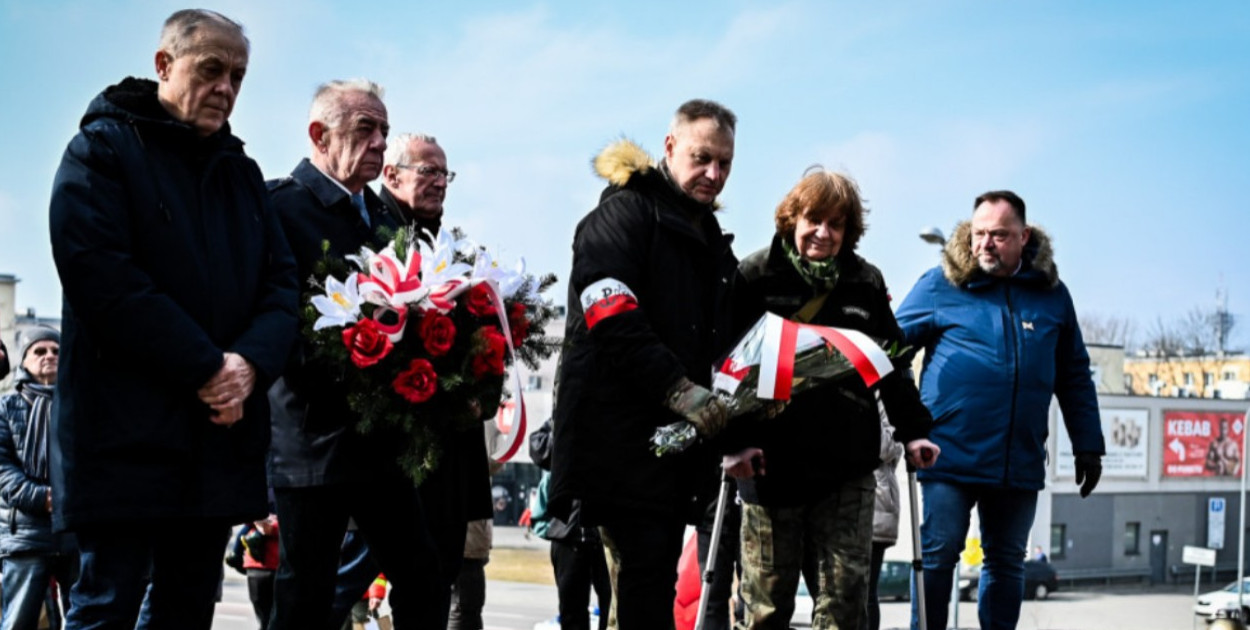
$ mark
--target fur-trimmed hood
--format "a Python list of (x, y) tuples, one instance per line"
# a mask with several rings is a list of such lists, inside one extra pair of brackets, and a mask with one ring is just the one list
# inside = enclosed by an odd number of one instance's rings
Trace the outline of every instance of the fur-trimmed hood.
[[(971, 221), (964, 221), (958, 225), (944, 247), (942, 259), (942, 267), (945, 277), (953, 284), (961, 288), (981, 274), (977, 261), (972, 252), (971, 239)], [(1047, 286), (1053, 288), (1059, 284), (1059, 276), (1053, 255), (1053, 248), (1048, 234), (1039, 226), (1030, 224), (1031, 236), (1023, 251), (1024, 264), (1021, 271), (1031, 270), (1044, 279)]]
[(614, 186), (623, 187), (635, 173), (645, 174), (652, 169), (656, 168), (656, 163), (642, 147), (627, 138), (622, 138), (606, 146), (592, 161), (595, 172)]

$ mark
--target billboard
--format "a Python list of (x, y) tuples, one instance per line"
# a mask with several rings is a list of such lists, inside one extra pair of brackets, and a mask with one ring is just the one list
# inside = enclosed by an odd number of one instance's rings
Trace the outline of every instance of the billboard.
[(1242, 450), (1244, 423), (1244, 414), (1235, 412), (1187, 411), (1164, 410), (1163, 435), (1163, 477), (1238, 477), (1241, 473), (1244, 456)]
[[(1102, 461), (1102, 478), (1147, 478), (1147, 450), (1149, 426), (1147, 409), (1102, 408), (1099, 412), (1107, 451)], [(1061, 477), (1075, 477), (1073, 448), (1060, 413), (1058, 427), (1056, 474)]]

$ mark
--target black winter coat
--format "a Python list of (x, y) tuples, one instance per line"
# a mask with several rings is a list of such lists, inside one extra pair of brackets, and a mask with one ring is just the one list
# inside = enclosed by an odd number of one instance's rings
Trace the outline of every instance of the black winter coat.
[(74, 548), (72, 535), (53, 534), (51, 516), (46, 507), (46, 497), (50, 487), (47, 479), (41, 479), (28, 473), (23, 464), (29, 412), (31, 406), (23, 396), (21, 390), (25, 370), (18, 369), (18, 390), (0, 397), (0, 557), (18, 553), (70, 553)]
[[(155, 82), (128, 78), (94, 99), (64, 154), (52, 191), (50, 226), (53, 253), (64, 292), (63, 329), (51, 456), (55, 527), (71, 529), (100, 523), (147, 521), (153, 518), (212, 518), (235, 523), (267, 515), (264, 459), (269, 437), (269, 410), (264, 390), (280, 372), (295, 333), (297, 300), (293, 260), (268, 201), (260, 171), (227, 128), (201, 139), (194, 128), (171, 118), (157, 101)], [(221, 368), (224, 352), (236, 352), (252, 362), (258, 376), (253, 395), (246, 400), (243, 420), (228, 428), (209, 422), (210, 410), (195, 393)]]
[[(730, 249), (731, 237), (722, 233), (712, 208), (683, 195), (632, 143), (612, 146), (605, 153), (624, 150), (641, 156), (614, 173), (600, 170), (613, 183), (603, 193), (600, 204), (578, 224), (574, 240), (565, 341), (556, 390), (550, 509), (557, 516), (566, 516), (574, 499), (581, 500), (582, 524), (599, 525), (605, 517), (642, 512), (689, 519), (697, 516), (696, 492), (715, 485), (716, 466), (702, 445), (679, 455), (657, 458), (648, 447), (654, 429), (682, 419), (665, 406), (666, 393), (684, 376), (703, 386), (710, 385), (712, 365), (732, 341), (729, 297), (738, 264)], [(636, 307), (587, 324), (584, 305), (594, 303), (602, 296), (584, 294), (592, 284), (608, 278), (626, 285), (636, 298)]]
[[(879, 410), (873, 393), (858, 378), (851, 376), (797, 395), (781, 416), (732, 427), (725, 440), (739, 442), (736, 446), (757, 446), (765, 452), (766, 475), (738, 482), (743, 501), (772, 507), (795, 506), (821, 500), (836, 491), (840, 484), (872, 473), (879, 464), (881, 429)], [(878, 340), (902, 343), (902, 334), (890, 308), (890, 297), (879, 269), (849, 251), (839, 256), (840, 279), (810, 323), (858, 330)], [(778, 236), (771, 245), (748, 256), (741, 264), (742, 280), (734, 300), (743, 322), (753, 322), (768, 311), (789, 319), (816, 295), (787, 258)], [(896, 427), (895, 439), (902, 443), (927, 436), (932, 421), (911, 379), (907, 365), (896, 363), (895, 369), (874, 388), (879, 391), (890, 422)]]
[[(365, 483), (381, 472), (401, 474), (396, 461), (400, 440), (389, 440), (381, 432), (364, 436), (354, 429), (360, 417), (349, 409), (342, 376), (348, 365), (333, 366), (307, 361), (307, 340), (301, 335), (291, 354), (285, 371), (269, 392), (273, 413), (273, 440), (270, 456), (270, 483), (275, 487), (310, 487), (336, 483)], [(392, 232), (398, 227), (369, 186), (363, 190), (371, 225), (367, 227), (346, 191), (323, 175), (309, 160), (303, 159), (288, 177), (268, 182), (272, 203), (280, 218), (297, 263), (298, 277), (305, 281), (314, 275), (314, 265), (326, 255), (334, 259), (359, 254), (362, 245), (378, 251), (388, 243), (379, 232), (380, 228)], [(323, 253), (323, 243), (328, 243), (329, 250)]]

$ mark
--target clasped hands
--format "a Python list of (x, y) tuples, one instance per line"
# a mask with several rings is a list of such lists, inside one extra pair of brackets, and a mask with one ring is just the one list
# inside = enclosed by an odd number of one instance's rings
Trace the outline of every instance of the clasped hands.
[(212, 411), (209, 420), (215, 424), (229, 427), (243, 418), (244, 401), (252, 394), (256, 378), (254, 367), (243, 357), (237, 353), (227, 352), (224, 356), (222, 366), (205, 385), (200, 388), (197, 393), (201, 401), (208, 405)]

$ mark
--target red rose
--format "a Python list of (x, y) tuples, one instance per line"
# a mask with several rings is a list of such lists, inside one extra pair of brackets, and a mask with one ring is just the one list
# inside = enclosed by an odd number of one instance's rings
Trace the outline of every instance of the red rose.
[(512, 344), (514, 348), (519, 348), (529, 334), (529, 328), (530, 324), (527, 314), (527, 307), (522, 302), (515, 302), (510, 305), (509, 312), (508, 321), (512, 339)]
[(356, 366), (363, 369), (377, 363), (389, 353), (394, 346), (388, 337), (380, 332), (376, 323), (372, 319), (364, 318), (342, 332), (343, 343), (350, 351), (351, 359)]
[(403, 371), (396, 377), (392, 384), (394, 391), (411, 403), (421, 403), (433, 396), (437, 389), (437, 376), (430, 362), (425, 359), (414, 359), (407, 370)]
[(484, 283), (479, 283), (471, 288), (468, 293), (466, 300), (466, 306), (469, 312), (474, 315), (480, 317), (484, 317), (496, 315), (497, 311), (495, 307), (489, 287)]
[(480, 380), (487, 375), (502, 375), (504, 371), (504, 358), (507, 346), (507, 340), (495, 326), (487, 326), (479, 330), (475, 335), (479, 338), (478, 351), (472, 358), (471, 367), (475, 378)]
[(426, 351), (433, 357), (439, 357), (445, 355), (451, 348), (455, 339), (456, 329), (452, 319), (432, 310), (427, 312), (420, 322), (419, 333), (423, 340)]

